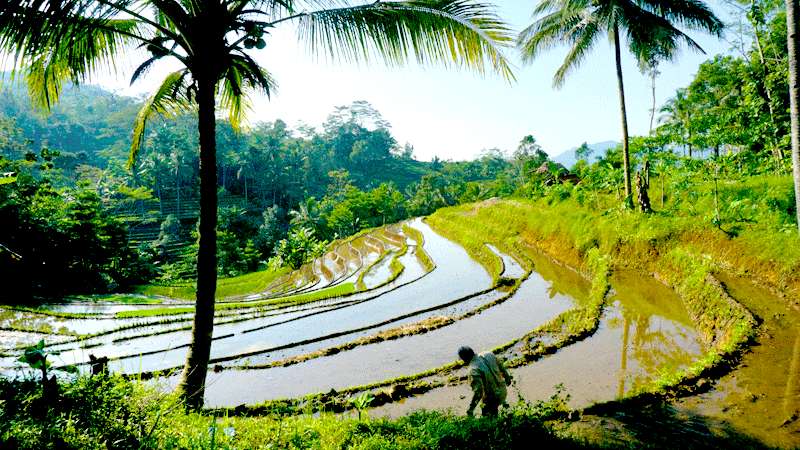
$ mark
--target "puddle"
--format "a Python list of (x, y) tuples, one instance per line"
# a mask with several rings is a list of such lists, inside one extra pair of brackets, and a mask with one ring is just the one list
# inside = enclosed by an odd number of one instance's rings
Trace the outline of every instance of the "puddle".
[[(674, 292), (652, 279), (623, 272), (613, 278), (612, 285), (616, 291), (603, 314), (598, 330), (592, 337), (563, 348), (556, 353), (528, 365), (512, 370), (520, 394), (528, 401), (548, 399), (554, 392), (554, 386), (562, 382), (571, 396), (571, 407), (583, 407), (595, 402), (618, 398), (656, 378), (661, 370), (686, 366), (694, 360), (701, 350), (697, 336), (691, 327), (691, 322), (678, 297)], [(398, 404), (390, 404), (374, 410), (373, 416), (400, 416), (416, 409), (452, 409), (463, 414), (469, 402), (469, 385), (460, 385), (436, 389)], [(517, 399), (513, 389), (508, 397), (511, 403)]]
[(788, 306), (788, 301), (781, 299), (743, 279), (720, 275), (720, 279), (725, 285), (731, 296), (748, 308), (763, 321), (757, 341), (743, 357), (740, 364), (733, 372), (717, 381), (711, 391), (675, 402), (678, 408), (725, 420), (739, 430), (758, 438), (770, 445), (792, 448), (800, 448), (800, 353), (800, 313)]
[(210, 406), (228, 406), (246, 403), (256, 403), (270, 399), (301, 396), (306, 394), (374, 382), (403, 375), (420, 372), (452, 362), (458, 347), (466, 344), (478, 349), (492, 348), (524, 334), (549, 320), (574, 305), (573, 299), (560, 295), (550, 298), (549, 283), (535, 273), (521, 285), (512, 298), (477, 315), (427, 333), (363, 346), (332, 356), (311, 360), (297, 365), (263, 370), (229, 371), (209, 374), (206, 402)]

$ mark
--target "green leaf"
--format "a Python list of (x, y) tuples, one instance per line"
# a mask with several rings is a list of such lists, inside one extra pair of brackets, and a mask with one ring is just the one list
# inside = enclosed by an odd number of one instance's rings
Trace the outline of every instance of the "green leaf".
[(15, 183), (17, 179), (17, 177), (4, 177), (0, 178), (0, 185)]

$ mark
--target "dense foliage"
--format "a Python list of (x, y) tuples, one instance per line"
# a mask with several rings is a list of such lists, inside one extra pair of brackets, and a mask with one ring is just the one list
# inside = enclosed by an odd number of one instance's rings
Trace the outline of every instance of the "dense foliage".
[(98, 192), (86, 180), (71, 186), (58, 186), (50, 176), (57, 153), (43, 149), (39, 155), (27, 153), (24, 160), (12, 161), (0, 157), (0, 172), (16, 173), (14, 182), (0, 185), (0, 221), (3, 225), (3, 232), (0, 238), (0, 271), (7, 282), (2, 295), (12, 302), (34, 295), (57, 295), (76, 290), (99, 292), (120, 289), (150, 278), (149, 265), (141, 260), (138, 253), (128, 247), (126, 226), (106, 209)]
[(655, 134), (658, 144), (674, 144), (679, 151), (689, 156), (695, 156), (699, 153), (714, 154), (744, 150), (772, 155), (774, 159), (770, 166), (783, 171), (789, 162), (789, 104), (788, 63), (785, 4), (781, 1), (758, 0), (750, 2), (729, 2), (734, 17), (742, 18), (740, 22), (729, 28), (735, 46), (730, 54), (715, 56), (701, 65), (690, 85), (679, 90), (661, 109), (660, 125)]
[(25, 449), (74, 449), (223, 448), (423, 448), (502, 449), (533, 442), (552, 448), (582, 448), (579, 444), (569, 439), (559, 439), (543, 425), (542, 418), (559, 410), (562, 406), (558, 400), (534, 405), (521, 405), (495, 419), (459, 418), (439, 413), (419, 413), (396, 421), (380, 420), (358, 420), (325, 414), (321, 417), (294, 417), (228, 418), (186, 413), (175, 402), (174, 396), (154, 393), (121, 378), (103, 376), (83, 377), (59, 387), (56, 400), (43, 398), (39, 383), (32, 381), (13, 382), (0, 379), (0, 443), (4, 448)]
[[(9, 219), (9, 230), (21, 230), (0, 237), (3, 267), (23, 281), (15, 292), (6, 291), (10, 300), (23, 301), (31, 295), (54, 295), (72, 292), (102, 292), (150, 281), (168, 283), (191, 278), (195, 273), (198, 203), (198, 138), (191, 114), (155, 123), (146, 134), (138, 162), (131, 172), (125, 168), (130, 137), (123, 124), (132, 120), (139, 102), (91, 87), (65, 90), (58, 106), (47, 119), (29, 106), (25, 89), (7, 82), (0, 100), (0, 172), (17, 176), (17, 181), (0, 186), (0, 209)], [(491, 151), (472, 162), (416, 161), (410, 143), (400, 147), (392, 136), (390, 124), (365, 101), (335, 109), (320, 131), (303, 125), (294, 131), (281, 121), (258, 124), (238, 134), (225, 121), (218, 126), (217, 139), (220, 150), (218, 174), (220, 195), (218, 264), (221, 275), (235, 275), (254, 271), (276, 256), (275, 263), (296, 266), (319, 252), (319, 244), (372, 227), (431, 212), (440, 207), (514, 192), (508, 182), (517, 182), (514, 166), (499, 151)], [(94, 225), (78, 230), (74, 225), (82, 220), (72, 199), (80, 200), (80, 208), (92, 210)], [(74, 224), (69, 226), (57, 217), (70, 217)], [(303, 235), (309, 242), (300, 244), (296, 237)], [(41, 199), (50, 199), (46, 210)]]

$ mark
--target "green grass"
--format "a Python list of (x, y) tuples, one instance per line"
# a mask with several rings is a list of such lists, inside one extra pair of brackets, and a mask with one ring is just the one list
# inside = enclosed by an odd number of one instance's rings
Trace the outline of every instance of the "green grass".
[(520, 404), (495, 419), (458, 417), (434, 412), (419, 413), (395, 420), (369, 419), (367, 415), (338, 416), (328, 413), (290, 417), (236, 417), (214, 416), (206, 412), (188, 413), (178, 404), (175, 396), (156, 393), (141, 384), (118, 377), (97, 376), (92, 378), (82, 377), (61, 386), (59, 402), (53, 403), (43, 396), (39, 384), (32, 380), (16, 381), (0, 380), (0, 417), (0, 448), (104, 449), (110, 447), (122, 449), (160, 449), (164, 448), (221, 449), (419, 449), (448, 448), (471, 449), (502, 449), (526, 446), (533, 442), (547, 448), (579, 448), (580, 444), (570, 438), (558, 438), (544, 424), (544, 419), (563, 410), (563, 402), (554, 401)]
[[(245, 302), (237, 302), (217, 303), (215, 307), (215, 311), (222, 311), (249, 308), (257, 308), (269, 306), (288, 304), (299, 304), (348, 295), (356, 292), (355, 284), (349, 282), (322, 289), (305, 293), (261, 301)], [(116, 314), (116, 318), (131, 318), (161, 316), (166, 316), (190, 313), (194, 312), (194, 307), (176, 307), (170, 308), (167, 307), (163, 308), (151, 308), (129, 311), (121, 311)]]
[(123, 304), (156, 304), (161, 303), (160, 299), (127, 294), (110, 294), (106, 295), (78, 296), (66, 298), (69, 300), (116, 303)]
[(408, 225), (404, 224), (402, 228), (405, 234), (413, 239), (417, 244), (416, 256), (426, 272), (430, 272), (435, 268), (435, 264), (424, 249), (424, 236), (420, 231)]
[(662, 210), (659, 202), (654, 199), (655, 214), (645, 214), (620, 208), (620, 202), (612, 195), (600, 194), (567, 187), (567, 197), (556, 201), (552, 198), (501, 200), (441, 209), (427, 219), (427, 223), (445, 234), (449, 232), (466, 236), (477, 233), (469, 228), (479, 229), (479, 234), (467, 248), (475, 253), (474, 257), (490, 268), (496, 266), (478, 244), (482, 236), (489, 236), (512, 247), (516, 245), (535, 245), (561, 260), (575, 266), (583, 266), (586, 252), (595, 247), (612, 258), (615, 265), (653, 273), (654, 255), (665, 255), (678, 246), (684, 246), (698, 254), (706, 255), (726, 269), (738, 274), (756, 278), (768, 286), (800, 296), (800, 237), (791, 223), (790, 178), (757, 176), (741, 181), (720, 184), (721, 223), (719, 228), (711, 222), (715, 212), (711, 183), (701, 184), (691, 191), (668, 194), (668, 200)]
[[(245, 295), (263, 291), (277, 278), (290, 272), (290, 268), (283, 268), (276, 270), (267, 270), (251, 273), (229, 278), (218, 278), (216, 295), (218, 299), (223, 299), (229, 297)], [(134, 292), (144, 295), (160, 296), (179, 299), (190, 300), (195, 300), (195, 287), (194, 283), (184, 283), (186, 284), (166, 285), (152, 285), (138, 286)]]
[[(773, 259), (770, 250), (760, 249), (742, 254), (731, 249), (748, 249), (754, 236), (774, 236), (779, 241), (798, 241), (797, 236), (788, 236), (779, 228), (766, 223), (740, 229), (738, 236), (733, 236), (700, 219), (703, 210), (693, 212), (694, 216), (685, 213), (645, 215), (637, 212), (618, 209), (600, 210), (585, 206), (578, 199), (569, 197), (556, 202), (551, 199), (493, 201), (439, 210), (428, 219), (430, 225), (460, 243), (466, 242), (468, 250), (486, 266), (492, 267), (492, 262), (478, 244), (483, 239), (502, 242), (509, 248), (539, 248), (559, 260), (582, 270), (593, 278), (589, 303), (564, 313), (534, 333), (548, 333), (557, 339), (551, 345), (534, 347), (528, 357), (534, 358), (589, 335), (596, 330), (608, 287), (608, 271), (614, 267), (627, 267), (640, 270), (645, 277), (654, 272), (678, 292), (697, 330), (705, 339), (709, 351), (690, 366), (677, 372), (667, 373), (637, 394), (662, 395), (681, 390), (716, 369), (730, 364), (740, 350), (745, 347), (755, 332), (756, 321), (746, 309), (729, 297), (713, 278), (713, 272), (722, 268), (738, 268), (767, 282), (776, 275), (787, 281), (785, 269), (800, 263), (800, 258)], [(702, 208), (705, 202), (696, 199), (695, 208)], [(794, 248), (786, 253), (796, 253)], [(771, 267), (776, 273), (765, 269)]]
[(377, 259), (364, 268), (362, 270), (358, 277), (356, 284), (357, 289), (360, 291), (366, 290), (366, 286), (364, 282), (365, 276), (377, 265), (384, 261), (384, 259), (393, 251), (389, 250), (384, 250)]
[(57, 318), (70, 319), (79, 319), (94, 318), (98, 315), (94, 313), (80, 313), (58, 312), (42, 307), (12, 306), (3, 306), (4, 309), (9, 310), (23, 312), (27, 312), (35, 314), (39, 314)]
[[(291, 268), (285, 267), (275, 270), (269, 269), (227, 278), (219, 278), (217, 282), (216, 298), (221, 299), (246, 295), (265, 291), (273, 281), (284, 275), (291, 273)], [(170, 285), (157, 285), (157, 284), (137, 286), (133, 292), (144, 295), (159, 296), (178, 299), (189, 300), (195, 300), (196, 288), (195, 283), (190, 282)], [(365, 235), (369, 234), (381, 229), (381, 227), (362, 230), (351, 236), (335, 240), (328, 245), (327, 252), (338, 246), (346, 244)]]

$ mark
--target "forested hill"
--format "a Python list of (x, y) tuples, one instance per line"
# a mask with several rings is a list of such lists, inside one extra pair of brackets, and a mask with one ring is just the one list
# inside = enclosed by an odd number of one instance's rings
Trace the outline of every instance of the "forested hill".
[[(392, 136), (390, 125), (367, 102), (356, 102), (349, 106), (337, 108), (321, 130), (306, 128), (291, 130), (280, 120), (273, 123), (258, 123), (241, 134), (234, 133), (228, 123), (222, 122), (218, 131), (220, 186), (244, 195), (244, 183), (237, 183), (260, 172), (268, 177), (270, 185), (277, 186), (279, 175), (262, 158), (286, 169), (312, 169), (305, 179), (318, 181), (299, 186), (295, 175), (290, 186), (282, 186), (280, 190), (294, 200), (311, 195), (324, 194), (328, 179), (327, 173), (332, 170), (348, 170), (355, 185), (365, 190), (389, 181), (402, 190), (437, 168), (437, 164), (413, 160), (413, 149), (410, 145), (400, 146)], [(29, 151), (37, 152), (43, 147), (60, 152), (58, 165), (64, 170), (73, 170), (82, 164), (104, 169), (123, 166), (127, 158), (134, 120), (142, 100), (118, 95), (95, 86), (67, 87), (49, 114), (32, 106), (24, 83), (11, 80), (6, 73), (0, 79), (0, 154), (12, 159), (22, 158)], [(192, 118), (187, 116), (168, 121), (155, 122), (149, 128), (145, 147), (137, 167), (138, 171), (151, 177), (161, 170), (184, 171), (179, 182), (184, 197), (192, 197), (195, 193), (192, 170), (197, 146), (197, 135)], [(259, 193), (264, 187), (255, 181), (251, 187)], [(469, 178), (478, 179), (480, 175), (473, 172), (464, 174)], [(179, 194), (168, 189), (167, 193), (171, 198)], [(185, 167), (177, 168), (179, 162)]]
[(8, 74), (0, 74), (0, 153), (10, 158), (21, 156), (28, 151), (37, 151), (43, 147), (60, 151), (64, 157), (71, 156), (79, 159), (82, 163), (105, 167), (109, 157), (122, 154), (130, 144), (131, 126), (140, 104), (136, 99), (117, 95), (95, 86), (67, 87), (62, 94), (60, 102), (55, 105), (49, 114), (33, 107), (24, 83), (10, 80)]
[[(25, 84), (6, 80), (0, 87), (0, 222), (5, 230), (0, 239), (0, 272), (20, 281), (20, 292), (9, 293), (21, 299), (34, 295), (53, 295), (80, 290), (105, 291), (137, 283), (192, 278), (196, 259), (195, 231), (199, 208), (198, 136), (196, 117), (189, 113), (175, 118), (149, 121), (141, 151), (132, 169), (126, 167), (135, 118), (143, 100), (123, 97), (93, 86), (67, 87), (49, 115), (32, 107)], [(458, 203), (511, 194), (522, 173), (537, 168), (546, 157), (540, 150), (528, 162), (513, 164), (500, 151), (492, 151), (470, 162), (416, 161), (411, 144), (400, 145), (392, 135), (390, 124), (367, 102), (359, 101), (335, 109), (320, 129), (308, 127), (289, 128), (283, 121), (259, 122), (236, 133), (224, 119), (217, 123), (217, 174), (219, 193), (218, 261), (220, 274), (232, 275), (255, 270), (275, 255), (282, 260), (304, 259), (326, 241)]]

